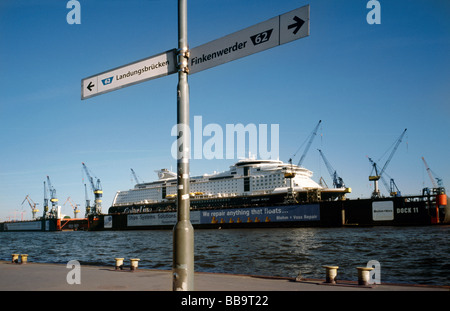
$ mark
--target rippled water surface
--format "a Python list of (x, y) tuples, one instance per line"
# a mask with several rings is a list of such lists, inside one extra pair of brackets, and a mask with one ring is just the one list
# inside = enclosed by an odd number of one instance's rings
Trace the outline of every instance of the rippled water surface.
[[(294, 277), (300, 272), (305, 278), (324, 278), (324, 270), (321, 265), (339, 265), (338, 278), (345, 280), (357, 280), (356, 266), (365, 266), (369, 260), (378, 260), (381, 265), (381, 282), (389, 282), (450, 285), (450, 244), (449, 240), (450, 226), (434, 226), (430, 227), (388, 227), (354, 228), (239, 229), (221, 230), (195, 230), (195, 270), (199, 271), (228, 273)], [(168, 230), (154, 231), (59, 232), (0, 232), (0, 260), (10, 260), (13, 253), (28, 254), (30, 262), (66, 263), (70, 260), (79, 260), (81, 264), (114, 265), (114, 257), (140, 258), (139, 267), (170, 270), (172, 266), (172, 231)]]

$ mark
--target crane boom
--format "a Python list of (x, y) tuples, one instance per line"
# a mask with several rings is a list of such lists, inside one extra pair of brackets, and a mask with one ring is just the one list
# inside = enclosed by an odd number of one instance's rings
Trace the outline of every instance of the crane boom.
[(70, 196), (66, 199), (66, 200), (64, 204), (62, 205), (65, 206), (67, 202), (70, 204), (73, 210), (74, 214), (74, 218), (77, 218), (78, 213), (80, 212), (77, 207), (77, 204), (73, 202)]
[(136, 175), (134, 170), (131, 168), (131, 171), (134, 178), (137, 184), (139, 184), (140, 183)]
[(102, 196), (103, 192), (101, 186), (100, 179), (96, 178), (97, 179), (96, 184), (95, 184), (93, 179), (90, 174), (88, 169), (84, 162), (82, 162), (82, 165), (88, 178), (91, 185), (91, 187), (94, 193), (95, 200), (95, 204), (94, 209), (89, 212), (94, 215), (98, 215), (101, 214), (101, 208)]
[[(369, 180), (374, 182), (374, 190), (372, 194), (372, 197), (378, 197), (380, 196), (380, 192), (378, 188), (378, 181), (381, 177), (382, 180), (385, 184), (387, 188), (388, 189), (393, 188), (388, 186), (387, 187), (387, 183), (382, 178), (385, 171), (388, 165), (392, 159), (400, 143), (401, 143), (404, 136), (407, 130), (408, 129), (405, 129), (397, 140), (395, 141), (394, 146), (389, 156), (382, 169), (378, 171), (378, 166), (372, 159), (368, 157), (368, 158), (371, 163), (373, 168), (372, 171), (375, 171), (375, 175), (373, 175), (369, 176)], [(389, 192), (393, 193), (392, 191)]]
[(435, 176), (425, 160), (423, 156), (422, 159), (426, 168), (428, 174), (432, 183), (434, 189), (435, 188), (444, 187), (443, 183), (441, 178)]
[(96, 187), (94, 183), (93, 179), (90, 174), (89, 171), (84, 162), (82, 162), (82, 165), (85, 171), (87, 177), (91, 185), (92, 190), (95, 191)]
[(390, 181), (390, 192), (391, 196), (399, 196), (397, 197), (401, 196), (401, 192), (400, 191), (395, 183), (394, 179), (391, 178)]
[[(400, 192), (395, 184), (394, 179), (390, 178), (390, 184), (389, 186), (384, 176), (388, 174), (386, 173), (382, 176), (383, 175), (377, 173), (380, 171), (378, 166), (370, 157), (368, 158), (373, 167), (372, 171), (375, 171), (375, 175), (369, 176), (369, 180), (374, 181), (374, 190), (372, 194), (372, 197), (378, 197), (380, 196), (380, 192), (378, 186), (378, 179), (382, 181), (386, 189), (390, 194), (392, 196), (393, 196)], [(397, 191), (393, 190), (394, 188), (394, 184)]]
[(314, 139), (317, 133), (317, 131), (321, 123), (321, 121), (320, 119), (318, 123), (316, 126), (313, 131), (310, 135), (308, 142), (302, 155), (298, 163), (298, 166), (301, 166)]
[(22, 204), (26, 201), (28, 201), (28, 205), (29, 204), (32, 211), (32, 219), (34, 219), (36, 218), (36, 214), (39, 210), (36, 207), (37, 204), (33, 201), (29, 195), (27, 195), (23, 201)]
[(433, 188), (437, 188), (437, 185), (434, 179), (430, 169), (427, 163), (424, 158), (423, 156), (422, 159), (426, 168), (428, 174), (432, 183), (433, 187)]
[(399, 145), (402, 141), (403, 137), (405, 134), (407, 130), (408, 129), (405, 129), (397, 140), (393, 149), (388, 159), (385, 163), (380, 173), (380, 177), (382, 175), (390, 162), (397, 149)]
[(345, 185), (343, 179), (338, 175), (336, 170), (334, 169), (326, 158), (322, 151), (319, 148), (318, 150), (326, 166), (333, 181), (333, 186), (336, 188), (340, 188), (344, 187), (345, 189)]

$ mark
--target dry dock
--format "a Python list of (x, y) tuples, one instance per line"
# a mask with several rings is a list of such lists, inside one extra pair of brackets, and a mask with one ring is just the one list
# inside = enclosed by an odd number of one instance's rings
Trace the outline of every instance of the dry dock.
[[(74, 283), (75, 278), (75, 270), (61, 264), (28, 263), (22, 264), (0, 261), (0, 291), (7, 291), (172, 291), (172, 272), (165, 270), (138, 269), (133, 272), (128, 268), (116, 271), (114, 267), (94, 266), (81, 265), (79, 271), (79, 284), (69, 284), (69, 282)], [(255, 292), (280, 291), (363, 291), (367, 292), (384, 291), (450, 291), (450, 286), (435, 286), (392, 284), (381, 284), (369, 286), (360, 286), (355, 282), (338, 281), (335, 285), (327, 284), (322, 280), (305, 279), (297, 282), (294, 278), (281, 278), (213, 273), (206, 273), (196, 272), (194, 280), (194, 291), (251, 291)]]

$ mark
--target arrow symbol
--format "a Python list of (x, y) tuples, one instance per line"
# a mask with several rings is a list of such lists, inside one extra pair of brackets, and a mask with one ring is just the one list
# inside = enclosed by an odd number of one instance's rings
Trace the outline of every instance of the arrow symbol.
[(92, 88), (96, 85), (92, 84), (92, 81), (90, 81), (89, 85), (87, 87), (88, 90), (91, 91), (92, 91)]
[(288, 29), (296, 28), (295, 29), (293, 32), (294, 35), (297, 34), (297, 33), (305, 22), (305, 21), (296, 16), (292, 19), (296, 22), (295, 23), (288, 26)]

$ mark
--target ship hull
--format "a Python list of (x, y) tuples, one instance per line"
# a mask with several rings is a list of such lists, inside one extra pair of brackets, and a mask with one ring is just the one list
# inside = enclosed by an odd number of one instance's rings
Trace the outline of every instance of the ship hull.
[(46, 220), (26, 221), (22, 221), (8, 222), (0, 223), (0, 232), (15, 232), (38, 231), (57, 231), (57, 223), (56, 219), (48, 219)]
[[(449, 223), (448, 207), (439, 203), (434, 195), (427, 195), (373, 199), (367, 199), (323, 201), (312, 203), (282, 203), (285, 197), (281, 195), (271, 195), (231, 199), (191, 200), (190, 221), (195, 229), (269, 228), (298, 227), (334, 227), (357, 226), (408, 226), (429, 225)], [(57, 219), (50, 219), (34, 221), (5, 222), (0, 224), (0, 231), (18, 232), (23, 231), (56, 231), (69, 229), (70, 225), (78, 221), (80, 230), (147, 230), (172, 229), (177, 222), (176, 201), (154, 204), (152, 212), (141, 212), (144, 208), (136, 206), (117, 208), (110, 208), (110, 213), (84, 219), (74, 220), (70, 224), (63, 221), (59, 225)]]
[[(443, 207), (437, 207), (433, 196), (416, 196), (412, 197), (397, 197), (381, 199), (368, 199), (325, 201), (313, 203), (293, 204), (283, 203), (271, 204), (269, 199), (265, 204), (256, 204), (244, 206), (218, 207), (212, 208), (192, 209), (190, 213), (190, 220), (194, 228), (201, 229), (258, 228), (295, 227), (329, 227), (352, 226), (395, 226), (418, 225), (430, 225), (443, 222), (444, 216)], [(175, 210), (167, 211), (137, 212), (131, 213), (112, 213), (100, 216), (96, 227), (92, 227), (91, 230), (139, 230), (172, 229), (177, 221), (177, 214)], [(438, 218), (435, 213), (439, 213)]]
[(0, 223), (0, 232), (15, 232), (42, 231), (46, 232), (59, 231), (77, 231), (82, 230), (86, 231), (89, 230), (89, 226), (95, 227), (97, 224), (97, 218), (90, 217), (89, 219), (85, 218), (81, 219), (66, 219), (60, 220), (52, 218), (52, 219), (39, 220), (27, 221), (22, 221), (6, 222)]

